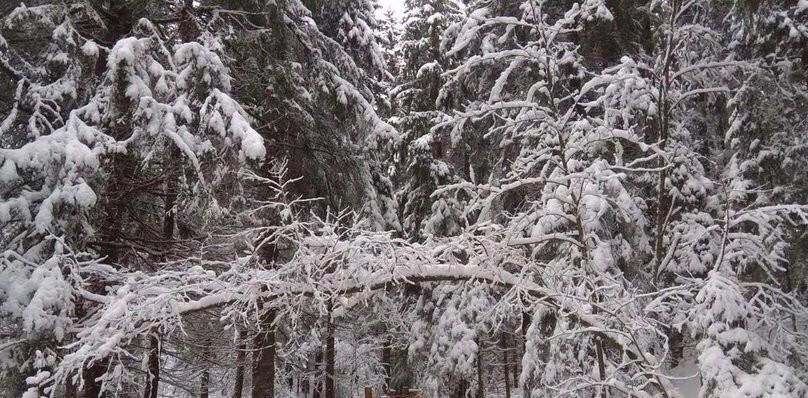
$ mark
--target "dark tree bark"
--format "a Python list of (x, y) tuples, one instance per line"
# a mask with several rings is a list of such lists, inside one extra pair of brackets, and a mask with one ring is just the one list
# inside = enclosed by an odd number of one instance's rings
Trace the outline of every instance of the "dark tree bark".
[(200, 391), (199, 398), (209, 398), (209, 388), (210, 374), (209, 369), (210, 368), (206, 367), (203, 372), (200, 379)]
[(504, 332), (500, 340), (501, 347), (503, 351), (503, 371), (505, 387), (505, 398), (510, 398), (511, 396), (510, 366), (509, 349), (507, 342), (507, 336)]
[(261, 321), (262, 331), (255, 337), (254, 342), (252, 374), (252, 398), (274, 398), (275, 362), (275, 331), (274, 327), (275, 311), (271, 310), (263, 315)]
[(200, 381), (199, 398), (209, 398), (210, 394), (210, 372), (211, 354), (212, 356), (211, 348), (213, 341), (213, 337), (208, 337), (206, 340), (205, 346), (203, 350), (201, 361), (204, 367), (204, 368), (200, 377)]
[(456, 392), (455, 397), (456, 398), (466, 398), (466, 395), (468, 391), (468, 383), (465, 379), (461, 379), (458, 383)]
[(323, 353), (320, 349), (316, 356), (315, 361), (316, 376), (312, 378), (311, 388), (312, 390), (312, 398), (322, 398), (323, 392), (322, 374), (323, 368)]
[(332, 319), (333, 307), (333, 303), (329, 302), (328, 307), (328, 317), (326, 337), (325, 358), (326, 362), (325, 367), (325, 398), (336, 398), (335, 381), (335, 330), (334, 320)]
[(476, 398), (484, 398), (485, 394), (485, 390), (483, 374), (483, 367), (482, 363), (483, 351), (482, 341), (478, 337), (477, 341), (478, 351), (476, 360), (477, 380)]
[[(605, 382), (606, 378), (605, 371), (606, 371), (605, 362), (606, 361), (605, 354), (603, 346), (603, 342), (600, 336), (595, 336), (594, 341), (598, 368), (599, 378), (601, 382)], [(605, 385), (601, 385), (600, 390), (600, 398), (607, 398), (608, 394), (608, 389)], [(599, 307), (594, 307), (593, 314), (598, 314), (597, 308)], [(596, 295), (596, 300), (600, 303), (600, 298)]]
[(388, 342), (382, 349), (382, 361), (384, 372), (384, 391), (387, 392), (391, 390), (392, 363), (392, 351), (391, 344), (393, 343)]
[[(523, 357), (526, 351), (527, 331), (530, 326), (532, 319), (531, 315), (528, 312), (524, 311), (522, 312), (521, 329), (522, 336), (521, 347), (521, 353)], [(514, 380), (514, 386), (519, 386), (519, 382), (518, 381), (515, 375)], [(524, 391), (524, 386), (520, 386), (522, 387)]]
[[(178, 193), (177, 191), (178, 169), (170, 163), (181, 155), (176, 147), (171, 149), (170, 155), (166, 157), (165, 193), (165, 197), (163, 213), (163, 220), (161, 234), (167, 252), (171, 247), (171, 242), (174, 238), (174, 233), (176, 222), (176, 211), (175, 207)], [(158, 330), (153, 330), (149, 337), (149, 346), (147, 362), (147, 371), (143, 398), (157, 398), (158, 394), (160, 378), (160, 338)]]
[(671, 326), (668, 330), (668, 335), (670, 350), (670, 357), (671, 367), (675, 367), (679, 364), (683, 357), (684, 353), (684, 346), (683, 335), (676, 328)]
[(143, 396), (145, 398), (157, 398), (160, 374), (160, 364), (159, 360), (160, 356), (160, 338), (154, 333), (149, 336), (149, 348), (147, 364), (147, 369), (146, 384)]
[(512, 382), (512, 386), (516, 389), (519, 385), (519, 381), (520, 369), (521, 359), (523, 355), (523, 352), (518, 352), (518, 349), (516, 347), (516, 341), (514, 341), (513, 348), (517, 351), (514, 356), (513, 363)]
[[(65, 386), (65, 389), (64, 398), (75, 398), (77, 397), (77, 393), (76, 386), (75, 384), (71, 382), (67, 382)], [(21, 390), (17, 393), (20, 395), (26, 390), (22, 389), (19, 389)]]
[[(602, 342), (600, 337), (595, 337), (595, 345), (598, 364), (599, 376), (601, 382), (605, 382), (605, 356)], [(602, 385), (600, 394), (601, 398), (607, 398), (608, 394), (608, 389)]]
[(245, 359), (246, 345), (241, 332), (238, 337), (239, 341), (237, 351), (235, 378), (234, 386), (231, 398), (242, 398), (245, 367)]
[(101, 382), (96, 380), (106, 374), (106, 361), (102, 361), (84, 369), (83, 374), (84, 386), (81, 395), (84, 398), (94, 398), (103, 397), (101, 387)]

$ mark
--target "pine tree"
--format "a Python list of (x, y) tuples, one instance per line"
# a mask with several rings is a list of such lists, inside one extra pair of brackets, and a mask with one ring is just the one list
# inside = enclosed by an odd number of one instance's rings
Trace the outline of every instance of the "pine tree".
[(404, 60), (398, 78), (399, 85), (394, 90), (397, 108), (401, 115), (394, 116), (391, 121), (399, 129), (401, 136), (396, 145), (396, 165), (395, 176), (402, 188), (397, 193), (404, 230), (413, 238), (422, 238), (428, 235), (451, 235), (459, 232), (461, 226), (458, 199), (445, 195), (436, 201), (432, 194), (439, 186), (456, 181), (451, 161), (447, 158), (446, 139), (441, 133), (432, 131), (434, 120), (441, 117), (442, 110), (437, 102), (439, 90), (443, 83), (443, 73), (452, 67), (452, 60), (444, 55), (445, 49), (441, 44), (446, 29), (460, 18), (460, 7), (453, 1), (434, 1), (410, 1), (406, 3), (407, 12), (404, 17), (401, 40), (396, 49)]
[[(502, 239), (509, 244), (520, 246), (544, 263), (544, 274), (561, 276), (543, 282), (585, 303), (604, 329), (624, 330), (643, 354), (610, 343), (577, 316), (561, 320), (553, 307), (540, 306), (531, 325), (522, 382), (536, 394), (564, 395), (585, 387), (606, 395), (611, 390), (640, 393), (626, 375), (650, 374), (660, 359), (645, 354), (646, 350), (677, 350), (675, 341), (660, 348), (651, 336), (660, 332), (672, 336), (683, 327), (704, 342), (705, 352), (719, 323), (698, 325), (684, 315), (695, 302), (684, 299), (664, 313), (636, 307), (610, 308), (611, 303), (637, 301), (633, 287), (663, 296), (668, 282), (654, 282), (659, 276), (696, 275), (695, 290), (709, 279), (709, 263), (726, 261), (717, 231), (725, 229), (726, 245), (745, 245), (734, 238), (758, 241), (759, 250), (781, 250), (790, 239), (785, 232), (795, 216), (798, 224), (805, 210), (802, 206), (747, 209), (755, 220), (733, 221), (738, 207), (731, 202), (751, 186), (733, 184), (725, 196), (721, 188), (733, 177), (736, 162), (718, 147), (727, 124), (719, 112), (736, 78), (754, 65), (726, 57), (715, 15), (701, 11), (722, 11), (698, 2), (655, 2), (650, 27), (658, 33), (654, 40), (615, 61), (608, 52), (594, 64), (592, 49), (611, 47), (592, 34), (611, 24), (619, 14), (642, 14), (595, 1), (564, 9), (561, 3), (535, 2), (499, 7), (472, 4), (468, 17), (458, 29), (452, 54), (462, 53), (465, 58), (441, 93), (444, 98), (461, 99), (459, 114), (443, 123), (458, 135), (457, 142), (472, 143), (478, 130), (493, 143), (497, 165), (489, 168), (490, 161), (473, 161), (469, 170), (493, 170), (488, 183), (456, 184), (450, 189), (470, 191), (473, 199), (466, 213), (476, 215), (479, 227), (502, 220), (501, 211), (506, 214)], [(774, 348), (765, 348), (758, 360), (759, 368), (742, 370), (756, 376), (776, 368), (793, 375)], [(714, 386), (711, 377), (726, 379), (711, 371), (715, 357), (700, 357), (705, 397), (734, 390), (729, 385)], [(744, 263), (760, 265), (768, 273), (782, 271), (781, 265), (765, 263), (784, 254), (770, 254)], [(656, 375), (643, 384), (665, 397), (670, 384)], [(775, 390), (802, 391), (802, 383), (785, 374), (782, 384), (772, 386)], [(542, 335), (575, 334), (575, 339), (558, 345), (542, 342)], [(758, 306), (744, 314), (751, 319), (767, 319), (769, 311)], [(611, 359), (627, 355), (635, 361), (628, 367)], [(572, 332), (583, 325), (589, 327), (591, 338)], [(775, 299), (785, 308), (793, 299), (786, 295)], [(704, 164), (707, 156), (726, 164)], [(691, 293), (697, 304), (707, 294)], [(670, 289), (688, 289), (680, 282)], [(729, 361), (740, 360), (724, 351)], [(731, 352), (732, 343), (719, 348)], [(741, 384), (734, 387), (744, 391), (749, 385)], [(696, 129), (709, 132), (695, 137)]]
[(0, 395), (32, 397), (165, 396), (337, 397), (415, 387), (430, 396), (633, 397), (800, 397), (808, 395), (808, 298), (805, 284), (808, 219), (806, 67), (806, 0), (551, 0), (488, 1), (408, 0), (402, 22), (390, 12), (379, 19), (375, 0), (198, 0), (138, 0), (114, 2), (70, 1), (0, 6), (0, 361)]
[[(47, 371), (59, 353), (55, 347), (73, 339), (73, 326), (95, 310), (95, 295), (105, 293), (107, 283), (116, 278), (109, 270), (156, 271), (165, 261), (188, 255), (194, 241), (210, 221), (230, 205), (217, 201), (217, 188), (247, 160), (263, 160), (266, 154), (262, 138), (252, 129), (242, 108), (229, 96), (230, 78), (216, 51), (218, 43), (212, 36), (193, 37), (182, 31), (180, 40), (167, 40), (156, 25), (144, 18), (131, 27), (132, 36), (118, 38), (109, 48), (96, 43), (75, 27), (80, 18), (98, 18), (98, 13), (110, 11), (81, 4), (18, 7), (4, 21), (10, 27), (35, 20), (54, 40), (38, 54), (29, 48), (9, 48), (4, 63), (18, 81), (13, 110), (4, 121), (4, 135), (12, 136), (3, 152), (3, 214), (4, 231), (17, 231), (4, 235), (4, 310), (23, 338), (16, 350), (21, 372)], [(87, 363), (83, 372), (83, 394), (90, 396), (100, 393), (98, 364)], [(52, 60), (46, 69), (32, 68), (33, 57)], [(192, 18), (182, 3), (177, 4), (184, 18)], [(124, 7), (117, 11), (146, 12)], [(42, 339), (56, 344), (42, 345)], [(27, 358), (43, 357), (45, 362)], [(190, 29), (187, 22), (180, 29)]]

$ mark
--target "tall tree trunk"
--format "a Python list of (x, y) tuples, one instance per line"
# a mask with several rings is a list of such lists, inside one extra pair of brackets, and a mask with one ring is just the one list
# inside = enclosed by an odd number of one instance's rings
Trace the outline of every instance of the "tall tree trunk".
[[(521, 360), (523, 353), (517, 352), (514, 356), (513, 364), (512, 381), (512, 386), (517, 389), (519, 385), (519, 380)], [(514, 342), (513, 347), (518, 350), (516, 347), (516, 343)]]
[(274, 398), (275, 362), (275, 335), (274, 322), (276, 314), (274, 310), (270, 310), (263, 315), (261, 321), (262, 331), (254, 338), (252, 376), (252, 398)]
[[(77, 393), (76, 384), (73, 383), (69, 381), (67, 381), (65, 385), (65, 389), (64, 398), (75, 398), (77, 397)], [(22, 394), (25, 390), (21, 390), (18, 394)]]
[[(165, 159), (167, 170), (165, 180), (165, 198), (162, 231), (162, 237), (166, 246), (170, 247), (170, 242), (173, 238), (173, 234), (175, 225), (175, 207), (177, 195), (177, 177), (176, 168), (170, 165), (173, 160), (168, 157)], [(147, 354), (147, 369), (145, 387), (143, 395), (144, 398), (157, 398), (159, 388), (160, 374), (160, 338), (157, 330), (153, 330), (149, 335), (149, 350)], [(178, 152), (176, 149), (169, 152), (173, 155)]]
[(321, 348), (317, 354), (315, 358), (315, 375), (312, 379), (311, 384), (311, 398), (322, 398), (323, 390), (322, 376), (323, 366), (323, 353)]
[(102, 377), (106, 372), (107, 364), (106, 360), (101, 362), (97, 362), (93, 365), (84, 369), (82, 373), (84, 384), (81, 394), (83, 398), (96, 398), (103, 397), (101, 387), (101, 382), (96, 379)]
[(500, 340), (501, 346), (503, 350), (503, 370), (505, 386), (505, 398), (511, 398), (511, 388), (510, 371), (510, 367), (509, 350), (507, 342), (507, 335), (503, 332)]
[[(523, 357), (526, 352), (527, 330), (528, 330), (532, 321), (532, 316), (526, 311), (522, 311), (521, 330), (522, 335), (521, 348), (521, 353)], [(518, 381), (515, 376), (514, 379), (514, 386), (518, 386), (524, 390), (524, 386), (520, 386)], [(517, 372), (513, 372), (516, 375)]]
[[(170, 250), (174, 237), (174, 233), (176, 222), (176, 203), (178, 192), (177, 186), (179, 177), (179, 172), (173, 162), (177, 157), (181, 156), (179, 151), (175, 146), (168, 152), (171, 154), (164, 159), (166, 171), (165, 180), (165, 198), (163, 214), (162, 237), (166, 251)], [(143, 398), (157, 398), (158, 394), (160, 378), (160, 338), (158, 330), (152, 330), (149, 336), (149, 349), (147, 355), (147, 371)], [(163, 257), (161, 261), (166, 260)]]
[(477, 381), (476, 398), (484, 398), (485, 394), (483, 376), (483, 371), (482, 360), (483, 352), (482, 341), (478, 337), (477, 340), (478, 351), (476, 361)]
[(301, 379), (299, 383), (299, 389), (301, 393), (302, 393), (304, 397), (309, 397), (311, 392), (311, 387), (310, 378), (307, 376)]
[(383, 345), (382, 351), (382, 365), (384, 370), (383, 387), (385, 393), (391, 391), (392, 362), (392, 347), (391, 349), (392, 342), (388, 341)]
[(335, 328), (334, 321), (332, 317), (333, 313), (333, 303), (329, 301), (328, 308), (328, 317), (326, 337), (325, 358), (326, 362), (325, 367), (325, 398), (336, 398), (335, 383)]
[(459, 379), (458, 386), (456, 392), (455, 398), (466, 398), (466, 395), (468, 391), (468, 383), (465, 379), (461, 379), (460, 381)]
[(236, 362), (237, 362), (235, 374), (235, 379), (234, 386), (231, 398), (242, 398), (246, 355), (245, 356), (246, 348), (246, 343), (242, 332), (239, 332), (238, 336), (237, 355)]
[[(605, 356), (603, 348), (603, 344), (600, 337), (595, 337), (595, 345), (598, 364), (599, 378), (601, 382), (605, 382)], [(607, 388), (603, 384), (600, 388), (600, 398), (607, 398)]]
[(204, 368), (200, 378), (200, 389), (199, 398), (209, 398), (210, 394), (210, 368), (212, 351), (213, 339), (211, 336), (206, 339), (206, 343), (203, 352), (202, 360)]
[(161, 348), (159, 336), (155, 333), (149, 334), (149, 349), (147, 363), (147, 368), (146, 383), (143, 396), (145, 398), (157, 398), (160, 374), (160, 363), (159, 361)]
[(289, 374), (289, 387), (291, 392), (296, 396), (300, 392), (299, 377), (293, 373), (293, 369), (290, 365), (287, 369), (287, 374)]
[(670, 349), (670, 367), (677, 367), (683, 358), (684, 351), (684, 347), (683, 334), (674, 327), (670, 326), (668, 330), (668, 337)]
[[(662, 262), (665, 256), (664, 238), (668, 217), (672, 210), (671, 198), (668, 194), (666, 184), (668, 176), (667, 161), (664, 156), (659, 155), (656, 166), (660, 168), (657, 184), (657, 198), (655, 242), (654, 247), (655, 254), (654, 279), (656, 280), (662, 271)], [(673, 40), (674, 32), (670, 32), (666, 40), (666, 46), (662, 55), (663, 62), (659, 87), (660, 109), (657, 130), (657, 146), (660, 153), (665, 152), (670, 126), (670, 101), (669, 97), (671, 85), (671, 68), (674, 61), (675, 44)], [(673, 8), (669, 22), (671, 27), (675, 27), (675, 19), (682, 5), (682, 1), (675, 1), (671, 4)]]
[(209, 389), (210, 373), (209, 368), (207, 364), (201, 376), (200, 383), (200, 391), (199, 398), (209, 398)]
[[(599, 377), (601, 382), (600, 391), (600, 398), (607, 398), (608, 394), (608, 389), (605, 385), (606, 376), (605, 373), (606, 369), (605, 362), (606, 361), (605, 354), (603, 347), (603, 342), (600, 336), (596, 336), (594, 340)], [(595, 297), (596, 302), (600, 303), (601, 300), (598, 294)], [(599, 307), (595, 306), (593, 310), (593, 314), (598, 314), (597, 308)]]

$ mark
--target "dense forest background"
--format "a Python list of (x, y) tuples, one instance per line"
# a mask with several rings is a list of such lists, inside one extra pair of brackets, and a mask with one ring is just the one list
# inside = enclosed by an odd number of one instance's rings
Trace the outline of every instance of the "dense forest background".
[(807, 397), (808, 389), (808, 0), (406, 0), (404, 16), (380, 12), (374, 0), (43, 0), (0, 2), (0, 397), (274, 397), (345, 398), (406, 388), (419, 389), (421, 397)]

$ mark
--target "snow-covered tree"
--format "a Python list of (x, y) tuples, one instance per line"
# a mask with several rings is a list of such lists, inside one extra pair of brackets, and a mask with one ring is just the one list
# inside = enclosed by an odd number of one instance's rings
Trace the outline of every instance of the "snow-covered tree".
[[(685, 313), (705, 295), (692, 294), (665, 313), (643, 307), (653, 296), (669, 297), (665, 290), (689, 285), (676, 278), (705, 278), (722, 250), (717, 234), (726, 224), (725, 217), (741, 209), (731, 199), (751, 191), (751, 187), (730, 183), (738, 160), (720, 146), (726, 131), (726, 98), (756, 66), (751, 61), (734, 59), (722, 42), (720, 10), (705, 2), (653, 2), (648, 17), (656, 34), (647, 49), (629, 50), (615, 63), (609, 53), (597, 63), (587, 51), (609, 46), (592, 34), (615, 22), (618, 14), (641, 14), (640, 10), (617, 9), (597, 0), (565, 7), (557, 2), (528, 1), (498, 8), (484, 3), (470, 6), (469, 16), (458, 28), (451, 54), (463, 53), (465, 58), (442, 91), (442, 98), (460, 101), (460, 111), (437, 126), (452, 127), (457, 142), (468, 143), (478, 133), (495, 149), (492, 160), (472, 162), (469, 169), (487, 171), (487, 183), (457, 184), (443, 189), (466, 191), (473, 199), (466, 213), (474, 216), (479, 229), (503, 223), (502, 240), (525, 249), (544, 264), (542, 281), (578, 301), (600, 320), (601, 330), (539, 307), (523, 361), (522, 381), (534, 394), (573, 395), (584, 388), (603, 393), (670, 395), (671, 383), (655, 371), (667, 362), (669, 349), (677, 350), (682, 342), (668, 341), (685, 327), (698, 339), (707, 339), (714, 325), (694, 325)], [(791, 238), (786, 232), (795, 223), (803, 223), (804, 205), (796, 207), (747, 209), (767, 225), (738, 223), (749, 241), (759, 240), (760, 250), (783, 250)], [(714, 390), (714, 363), (702, 356), (703, 396), (719, 396), (733, 389), (725, 385)], [(609, 347), (597, 333), (628, 335), (641, 355), (621, 347)], [(773, 322), (770, 311), (758, 307), (745, 315), (760, 322)], [(783, 365), (783, 356), (765, 348), (761, 360)], [(799, 377), (786, 380), (778, 387), (800, 392)], [(777, 278), (763, 278), (761, 283), (776, 289)], [(555, 337), (545, 344), (539, 331)], [(768, 251), (768, 261), (785, 256)], [(781, 272), (782, 265), (768, 265), (772, 272)], [(681, 352), (672, 352), (674, 366)], [(637, 304), (611, 307), (617, 302)], [(781, 303), (793, 301), (786, 293)], [(572, 341), (557, 337), (575, 335)], [(753, 292), (742, 290), (742, 298)]]
[[(231, 79), (217, 52), (220, 43), (211, 35), (192, 36), (194, 23), (185, 3), (174, 4), (185, 20), (179, 24), (180, 38), (167, 39), (159, 26), (144, 17), (131, 26), (130, 36), (119, 38), (107, 47), (85, 36), (86, 32), (76, 26), (84, 17), (103, 25), (98, 14), (107, 10), (82, 3), (18, 7), (2, 21), (9, 29), (33, 22), (27, 29), (41, 29), (49, 34), (52, 41), (38, 52), (5, 42), (4, 63), (18, 83), (12, 110), (3, 121), (3, 181), (3, 312), (21, 339), (12, 350), (13, 359), (2, 364), (28, 374), (38, 369), (44, 376), (61, 354), (57, 346), (69, 342), (78, 332), (74, 326), (94, 311), (93, 296), (107, 294), (102, 275), (121, 270), (157, 270), (163, 261), (190, 251), (194, 239), (216, 215), (226, 212), (230, 203), (220, 202), (219, 187), (237, 188), (237, 184), (224, 182), (247, 160), (262, 161), (267, 154), (262, 139), (250, 125), (247, 114), (228, 93)], [(67, 383), (67, 390), (80, 386), (86, 396), (98, 395), (103, 369), (88, 362), (80, 384)], [(49, 60), (44, 67), (33, 67), (39, 59)], [(177, 226), (184, 243), (175, 240)]]
[(163, 396), (339, 397), (413, 387), (432, 397), (800, 397), (808, 395), (808, 293), (804, 280), (808, 266), (806, 27), (806, 0), (630, 0), (408, 1), (401, 25), (392, 14), (378, 20), (375, 0), (204, 0), (68, 1), (0, 7), (0, 395), (32, 397)]
[(455, 181), (452, 163), (446, 156), (449, 152), (442, 148), (447, 145), (445, 134), (433, 132), (434, 120), (442, 115), (443, 110), (437, 102), (439, 91), (444, 81), (443, 73), (452, 66), (452, 60), (445, 55), (442, 39), (449, 26), (461, 17), (461, 6), (454, 1), (434, 1), (410, 1), (405, 4), (407, 10), (403, 18), (401, 38), (396, 50), (402, 58), (402, 64), (397, 79), (398, 85), (393, 91), (398, 112), (391, 120), (400, 132), (400, 138), (395, 145), (395, 162), (394, 175), (401, 188), (397, 194), (399, 198), (399, 208), (404, 229), (412, 238), (422, 238), (426, 235), (449, 235), (458, 233), (461, 228), (458, 199), (447, 195), (436, 200), (431, 196), (438, 186)]
[(395, 78), (399, 73), (401, 65), (401, 57), (399, 53), (397, 44), (400, 40), (401, 32), (400, 19), (392, 9), (385, 9), (379, 20), (378, 35), (379, 43), (383, 53), (387, 68), (386, 68), (391, 78)]

